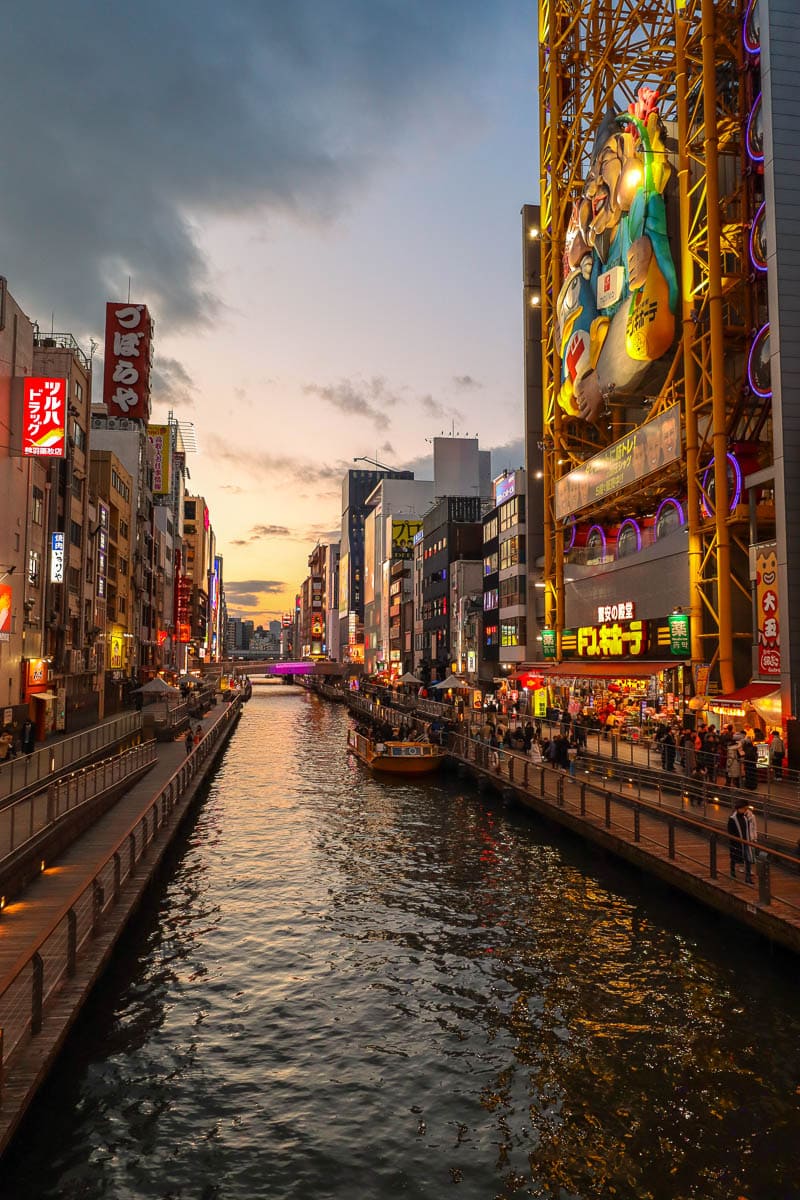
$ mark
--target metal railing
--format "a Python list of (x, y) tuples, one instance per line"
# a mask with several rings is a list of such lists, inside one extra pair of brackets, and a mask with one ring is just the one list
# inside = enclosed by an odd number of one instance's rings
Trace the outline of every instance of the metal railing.
[(677, 863), (689, 864), (709, 879), (716, 880), (719, 875), (718, 859), (720, 847), (727, 848), (732, 842), (749, 849), (755, 860), (759, 903), (768, 906), (777, 901), (796, 914), (800, 911), (800, 900), (793, 898), (798, 891), (796, 878), (800, 868), (800, 858), (755, 842), (746, 842), (697, 818), (661, 807), (657, 803), (572, 776), (557, 768), (534, 763), (524, 755), (505, 748), (494, 748), (463, 733), (452, 737), (449, 749), (453, 755), (486, 771), (498, 780), (583, 818), (601, 822), (604, 828), (627, 842), (641, 844), (659, 857)]
[(28, 843), (49, 826), (53, 826), (68, 813), (123, 782), (138, 772), (154, 764), (157, 758), (155, 740), (134, 747), (120, 754), (79, 770), (51, 783), (46, 789), (12, 802), (0, 810), (0, 870), (8, 859), (23, 850)]
[(124, 714), (74, 735), (43, 746), (29, 755), (22, 755), (0, 763), (0, 804), (15, 793), (28, 790), (38, 783), (46, 783), (53, 774), (61, 773), (84, 760), (90, 758), (115, 743), (141, 732), (142, 721), (141, 714), (135, 712)]
[(120, 900), (123, 886), (134, 877), (140, 864), (162, 829), (168, 824), (180, 797), (227, 734), (241, 707), (238, 700), (231, 703), (215, 726), (202, 739), (141, 814), (118, 840), (94, 875), (78, 887), (36, 942), (0, 980), (0, 1085), (9, 1062), (30, 1036), (34, 1037), (41, 1031), (48, 1002), (55, 996), (66, 980), (76, 975), (79, 959), (100, 931), (104, 920)]

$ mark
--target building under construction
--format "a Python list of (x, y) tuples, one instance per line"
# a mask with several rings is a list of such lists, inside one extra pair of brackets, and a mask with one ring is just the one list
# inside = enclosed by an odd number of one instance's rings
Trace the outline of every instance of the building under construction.
[(752, 705), (768, 726), (797, 714), (796, 691), (800, 677), (800, 579), (789, 549), (800, 524), (800, 397), (800, 288), (796, 71), (800, 56), (800, 13), (794, 0), (539, 0), (540, 207), (523, 209), (526, 308), (541, 336), (540, 351), (528, 335), (527, 437), (531, 496), (539, 489), (544, 536), (537, 583), (545, 600), (539, 630), (543, 674), (559, 678), (637, 678), (651, 705), (744, 716)]

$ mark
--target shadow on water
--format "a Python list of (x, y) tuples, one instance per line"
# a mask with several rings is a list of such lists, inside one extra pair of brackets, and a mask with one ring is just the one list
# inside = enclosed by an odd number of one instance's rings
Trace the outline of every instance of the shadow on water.
[(463, 1200), (532, 1196), (548, 1200), (798, 1200), (799, 1067), (798, 963), (679, 894), (519, 810), (509, 809), (452, 778), (382, 784), (343, 753), (347, 714), (303, 693), (254, 697), (192, 825), (183, 833), (88, 1007), (0, 1174), (2, 1200), (238, 1200), (438, 1197), (452, 1189)]

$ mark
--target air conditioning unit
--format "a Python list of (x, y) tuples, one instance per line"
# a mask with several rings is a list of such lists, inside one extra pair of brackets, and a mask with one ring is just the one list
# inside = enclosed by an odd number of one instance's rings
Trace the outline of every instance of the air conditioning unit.
[(120, 428), (120, 422), (118, 418), (108, 418), (106, 425), (107, 428), (114, 429)]

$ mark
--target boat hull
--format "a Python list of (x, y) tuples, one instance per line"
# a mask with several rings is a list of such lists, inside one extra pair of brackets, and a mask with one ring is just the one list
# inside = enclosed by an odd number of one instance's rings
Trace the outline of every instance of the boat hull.
[(348, 750), (362, 762), (376, 772), (401, 776), (417, 776), (431, 774), (439, 769), (446, 756), (441, 748), (427, 743), (390, 741), (385, 743), (376, 743), (360, 734), (351, 731), (348, 736)]

